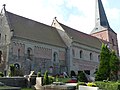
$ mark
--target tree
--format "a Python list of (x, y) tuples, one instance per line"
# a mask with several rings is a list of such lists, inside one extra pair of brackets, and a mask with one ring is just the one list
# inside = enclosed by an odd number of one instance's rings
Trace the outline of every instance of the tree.
[(46, 71), (44, 75), (43, 82), (44, 85), (50, 84), (49, 83), (48, 71)]
[(107, 46), (108, 45), (102, 44), (100, 56), (100, 62), (97, 73), (96, 74), (95, 80), (98, 81), (107, 80), (109, 78), (110, 70), (109, 62), (110, 60), (110, 52)]
[(118, 78), (118, 74), (119, 66), (119, 59), (115, 53), (115, 51), (113, 51), (111, 52), (110, 63), (109, 61), (111, 71), (110, 72), (110, 78), (111, 80), (115, 80), (115, 82)]
[(78, 76), (77, 77), (79, 82), (88, 82), (87, 77), (86, 77), (84, 72), (83, 71), (79, 71), (78, 74)]

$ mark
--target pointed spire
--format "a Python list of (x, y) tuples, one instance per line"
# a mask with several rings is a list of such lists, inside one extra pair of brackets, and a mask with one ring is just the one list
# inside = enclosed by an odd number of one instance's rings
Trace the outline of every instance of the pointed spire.
[(90, 33), (94, 33), (107, 29), (105, 28), (110, 28), (109, 24), (105, 11), (101, 0), (96, 0), (95, 14), (95, 27), (93, 31)]

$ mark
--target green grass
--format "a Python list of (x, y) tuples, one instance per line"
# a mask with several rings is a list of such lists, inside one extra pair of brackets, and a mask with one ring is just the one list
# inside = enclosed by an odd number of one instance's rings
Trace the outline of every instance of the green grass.
[(30, 88), (23, 88), (20, 90), (33, 90)]

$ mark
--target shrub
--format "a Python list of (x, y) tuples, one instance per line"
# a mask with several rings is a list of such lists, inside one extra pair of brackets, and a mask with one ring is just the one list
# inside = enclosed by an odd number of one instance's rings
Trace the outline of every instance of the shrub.
[(41, 72), (38, 72), (37, 75), (37, 77), (41, 77)]
[(70, 75), (72, 76), (70, 77), (75, 76), (76, 76), (75, 72), (72, 70)]
[(0, 73), (0, 77), (3, 77), (4, 75), (1, 71)]
[(96, 87), (96, 84), (92, 82), (93, 83), (87, 83), (87, 86)]
[(120, 90), (120, 83), (116, 82), (95, 82), (95, 83), (97, 86), (98, 87), (103, 90)]
[(53, 83), (55, 80), (55, 78), (51, 76), (47, 77), (49, 78), (49, 84)]
[(78, 72), (78, 76), (77, 77), (79, 82), (88, 82), (88, 81), (83, 71), (79, 71), (81, 72)]
[(49, 84), (48, 71), (46, 71), (44, 75), (43, 82), (44, 85), (48, 85)]
[(87, 86), (85, 82), (78, 82), (76, 88), (80, 87), (78, 86), (80, 85)]

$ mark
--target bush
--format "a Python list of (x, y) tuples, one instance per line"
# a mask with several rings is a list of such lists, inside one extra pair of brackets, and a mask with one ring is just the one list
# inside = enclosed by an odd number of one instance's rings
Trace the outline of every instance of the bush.
[(38, 72), (37, 75), (37, 77), (41, 77), (41, 72)]
[(79, 73), (78, 71), (78, 76), (77, 77), (79, 82), (88, 82), (87, 78), (84, 73), (85, 72), (81, 71)]
[(72, 70), (70, 76), (73, 77), (71, 76), (76, 76), (75, 72)]
[(1, 71), (0, 73), (0, 77), (3, 77), (4, 75)]
[(87, 86), (85, 82), (78, 82), (76, 88), (80, 87), (78, 86), (80, 85)]
[(48, 71), (46, 71), (44, 75), (43, 82), (44, 85), (48, 85), (49, 84)]
[(53, 83), (55, 80), (55, 78), (51, 76), (47, 77), (49, 78), (49, 84)]
[(87, 86), (96, 87), (96, 84), (92, 82), (93, 83), (87, 83)]
[(95, 83), (97, 86), (98, 87), (103, 90), (120, 90), (120, 83), (116, 82), (95, 82)]

